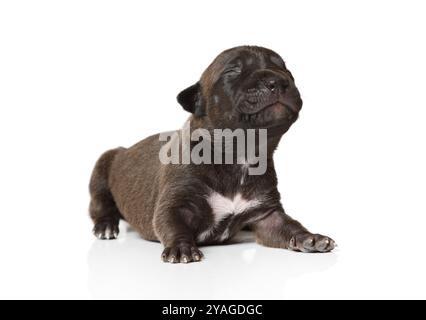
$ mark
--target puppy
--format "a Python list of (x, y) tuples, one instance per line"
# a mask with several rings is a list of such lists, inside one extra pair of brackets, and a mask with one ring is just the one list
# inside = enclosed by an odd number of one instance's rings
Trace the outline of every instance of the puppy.
[[(115, 239), (119, 232), (119, 219), (125, 219), (144, 239), (159, 241), (165, 246), (161, 256), (164, 262), (183, 263), (201, 261), (204, 254), (198, 249), (200, 245), (226, 243), (242, 228), (250, 228), (255, 234), (258, 243), (270, 247), (284, 248), (304, 252), (327, 252), (334, 249), (336, 243), (329, 237), (311, 233), (297, 221), (287, 215), (281, 205), (272, 155), (282, 136), (296, 120), (303, 104), (292, 75), (279, 55), (266, 48), (251, 46), (242, 46), (223, 51), (206, 69), (197, 83), (184, 90), (178, 95), (177, 100), (191, 115), (186, 125), (191, 133), (200, 129), (214, 137), (217, 129), (248, 133), (252, 129), (259, 141), (254, 143), (254, 148), (259, 153), (263, 147), (265, 167), (261, 174), (249, 174), (254, 165), (247, 153), (237, 153), (238, 162), (223, 162), (225, 154), (235, 152), (236, 142), (233, 136), (218, 143), (216, 138), (204, 138), (205, 145), (216, 144), (204, 150), (204, 156), (214, 152), (214, 163), (195, 163), (192, 159), (188, 162), (164, 163), (159, 157), (165, 147), (168, 155), (174, 147), (184, 149), (183, 129), (177, 131), (166, 141), (159, 135), (151, 136), (129, 148), (118, 148), (105, 152), (96, 163), (90, 182), (90, 215), (94, 223), (93, 233), (100, 239)], [(186, 144), (188, 151), (195, 150), (194, 140)], [(224, 141), (230, 141), (231, 148), (224, 146)], [(263, 132), (264, 142), (260, 141)]]

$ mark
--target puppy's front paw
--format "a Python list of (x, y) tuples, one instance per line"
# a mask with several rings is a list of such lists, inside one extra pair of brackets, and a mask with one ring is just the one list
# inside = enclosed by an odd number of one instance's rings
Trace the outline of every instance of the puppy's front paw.
[(303, 233), (292, 237), (289, 243), (288, 248), (295, 251), (308, 252), (328, 252), (333, 250), (336, 245), (334, 241), (330, 238), (319, 234)]
[(100, 222), (96, 223), (93, 229), (93, 232), (96, 237), (102, 240), (112, 240), (117, 238), (119, 232), (119, 228), (118, 223), (116, 223), (109, 221), (102, 221), (104, 222)]
[(163, 252), (161, 257), (164, 262), (177, 263), (182, 263), (197, 262), (202, 260), (203, 256), (202, 252), (196, 247), (186, 244), (182, 244), (170, 247), (166, 247)]

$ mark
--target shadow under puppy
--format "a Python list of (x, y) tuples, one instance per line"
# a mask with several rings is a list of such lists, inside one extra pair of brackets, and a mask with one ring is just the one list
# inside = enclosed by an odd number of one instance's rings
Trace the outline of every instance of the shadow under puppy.
[(266, 48), (251, 46), (241, 46), (224, 51), (210, 64), (197, 83), (178, 94), (178, 102), (192, 114), (188, 121), (192, 130), (204, 128), (214, 136), (214, 129), (240, 129), (246, 132), (250, 129), (267, 129), (266, 142), (266, 171), (260, 175), (249, 175), (250, 162), (227, 164), (163, 164), (158, 157), (165, 142), (160, 141), (160, 135), (151, 136), (129, 148), (119, 148), (108, 151), (101, 156), (94, 169), (90, 183), (90, 215), (94, 223), (94, 233), (101, 239), (114, 239), (118, 234), (119, 219), (124, 219), (139, 232), (143, 239), (161, 241), (165, 248), (162, 254), (163, 261), (173, 263), (199, 261), (204, 257), (197, 245), (225, 243), (241, 229), (247, 227), (254, 231), (258, 243), (266, 246), (283, 248), (305, 252), (329, 252), (335, 247), (334, 241), (328, 237), (311, 233), (298, 222), (287, 215), (281, 205), (272, 155), (282, 136), (297, 118), (303, 104), (292, 75), (279, 55)]

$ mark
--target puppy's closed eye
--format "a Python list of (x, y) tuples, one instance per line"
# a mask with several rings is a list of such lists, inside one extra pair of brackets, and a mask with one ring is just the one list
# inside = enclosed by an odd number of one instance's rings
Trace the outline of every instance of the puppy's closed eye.
[(235, 66), (236, 67), (231, 67), (224, 70), (223, 72), (223, 76), (230, 77), (236, 76), (240, 75), (242, 71), (241, 67)]

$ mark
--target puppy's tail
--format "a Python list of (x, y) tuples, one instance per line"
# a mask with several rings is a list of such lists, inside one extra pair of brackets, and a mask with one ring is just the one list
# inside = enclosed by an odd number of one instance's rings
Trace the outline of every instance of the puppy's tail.
[(109, 187), (109, 176), (112, 163), (116, 155), (126, 149), (124, 148), (117, 148), (108, 151), (101, 155), (96, 164), (92, 173), (89, 188), (91, 199), (89, 209), (90, 216), (94, 224), (93, 232), (99, 239), (115, 239), (119, 232), (119, 220), (123, 218), (117, 207)]

